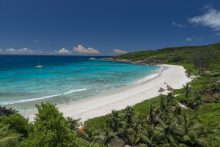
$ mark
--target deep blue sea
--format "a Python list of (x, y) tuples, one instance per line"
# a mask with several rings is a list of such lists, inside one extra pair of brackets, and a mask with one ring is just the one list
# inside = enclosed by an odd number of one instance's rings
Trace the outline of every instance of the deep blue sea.
[[(67, 103), (78, 100), (104, 94), (105, 92), (129, 85), (155, 72), (160, 67), (154, 66), (145, 66), (98, 60), (91, 60), (91, 57), (79, 56), (0, 56), (0, 105), (4, 105), (12, 107), (16, 109), (28, 109), (39, 103), (48, 101), (54, 103)], [(42, 65), (42, 68), (37, 68), (36, 65)], [(96, 59), (100, 59), (104, 57), (96, 57)]]

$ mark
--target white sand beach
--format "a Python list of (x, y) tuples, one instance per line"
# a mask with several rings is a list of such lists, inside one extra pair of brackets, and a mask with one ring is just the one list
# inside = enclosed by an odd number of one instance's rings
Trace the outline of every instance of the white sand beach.
[[(157, 91), (161, 88), (166, 89), (166, 83), (176, 90), (182, 87), (187, 83), (191, 81), (191, 79), (186, 77), (185, 73), (185, 69), (181, 66), (173, 65), (167, 65), (158, 65), (165, 69), (157, 75), (152, 76), (148, 78), (148, 77), (128, 87), (120, 89), (108, 95), (81, 100), (74, 102), (70, 104), (62, 105), (58, 105), (59, 110), (63, 113), (65, 117), (71, 117), (75, 119), (79, 118), (83, 121), (93, 118), (111, 113), (112, 110), (119, 110), (123, 109), (127, 106), (131, 106), (141, 102), (159, 95), (160, 93)], [(30, 114), (26, 116), (33, 120), (35, 114)], [(167, 91), (163, 92), (167, 94)]]

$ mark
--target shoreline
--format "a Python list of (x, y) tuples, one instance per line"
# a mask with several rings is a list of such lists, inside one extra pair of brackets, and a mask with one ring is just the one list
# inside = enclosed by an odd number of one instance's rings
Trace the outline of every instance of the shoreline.
[[(191, 79), (186, 77), (185, 70), (182, 66), (162, 64), (163, 65), (159, 65), (162, 69), (158, 75), (152, 78), (146, 79), (140, 82), (135, 83), (127, 87), (120, 89), (120, 88), (113, 93), (106, 95), (81, 100), (68, 104), (63, 104), (57, 105), (60, 112), (62, 112), (65, 117), (71, 117), (75, 119), (81, 119), (81, 121), (85, 121), (96, 117), (103, 116), (109, 114), (113, 110), (119, 110), (123, 109), (127, 106), (132, 106), (145, 100), (156, 97), (161, 94), (158, 91), (161, 87), (165, 89), (166, 85), (164, 83), (169, 84), (172, 88), (177, 89), (181, 88), (187, 83), (191, 81)], [(35, 115), (34, 113), (24, 115), (33, 121)], [(166, 91), (163, 93), (165, 94), (168, 92)]]

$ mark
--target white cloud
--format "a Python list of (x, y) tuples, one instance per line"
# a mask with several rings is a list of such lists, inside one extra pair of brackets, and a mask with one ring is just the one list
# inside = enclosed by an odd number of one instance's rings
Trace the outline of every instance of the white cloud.
[(9, 48), (5, 49), (6, 54), (7, 53), (11, 53), (16, 52), (16, 49), (12, 48)]
[(182, 24), (179, 24), (175, 22), (170, 23), (174, 26), (181, 28), (185, 28), (186, 26)]
[(30, 50), (27, 48), (20, 48), (22, 49), (17, 49), (17, 52), (28, 52)]
[(69, 49), (61, 48), (58, 52), (58, 53), (63, 54), (70, 54), (72, 52), (68, 50)]
[(73, 51), (81, 54), (100, 54), (100, 51), (96, 49), (92, 48), (87, 48), (81, 45), (79, 45), (75, 47), (74, 46)]
[(29, 54), (34, 53), (34, 51), (30, 49), (26, 48), (21, 48), (17, 49), (13, 48), (4, 48), (6, 49), (1, 48), (0, 51), (1, 54)]
[(113, 52), (117, 54), (123, 54), (128, 53), (128, 51), (120, 49), (114, 49)]
[(193, 39), (191, 37), (187, 37), (186, 40), (186, 41), (191, 42)]
[(204, 14), (199, 16), (195, 16), (189, 19), (189, 23), (190, 22), (194, 24), (206, 26), (211, 28), (215, 30), (215, 31), (219, 31), (220, 29), (220, 11), (219, 11), (215, 9), (210, 6), (208, 7), (206, 7), (206, 12)]

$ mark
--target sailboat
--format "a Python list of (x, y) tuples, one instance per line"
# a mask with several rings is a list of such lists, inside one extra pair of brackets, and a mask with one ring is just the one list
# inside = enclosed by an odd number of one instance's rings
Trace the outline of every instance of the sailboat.
[(39, 58), (37, 64), (35, 67), (38, 68), (44, 68), (42, 67), (44, 66), (40, 65), (39, 60)]
[(90, 57), (89, 60), (96, 60), (96, 58), (92, 57)]

